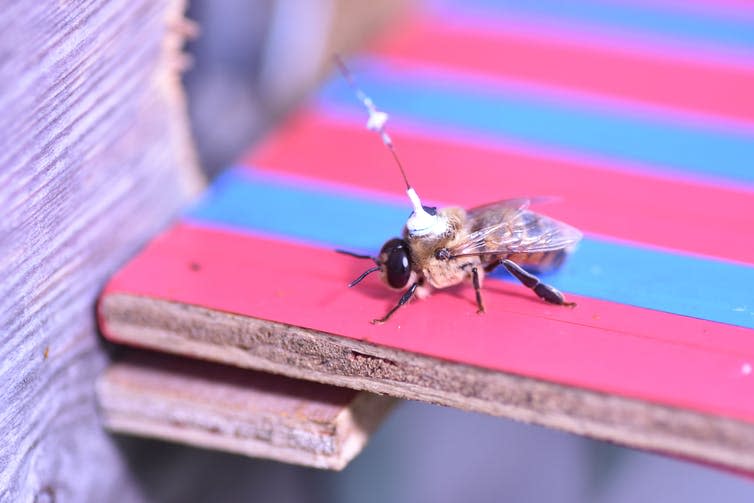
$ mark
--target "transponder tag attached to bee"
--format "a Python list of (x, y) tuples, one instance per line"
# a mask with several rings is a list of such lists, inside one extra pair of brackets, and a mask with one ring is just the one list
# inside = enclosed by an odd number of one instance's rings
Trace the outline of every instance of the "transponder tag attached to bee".
[(413, 210), (405, 225), (402, 238), (392, 238), (385, 243), (377, 257), (358, 254), (342, 250), (335, 251), (359, 258), (372, 260), (375, 264), (348, 285), (352, 288), (372, 272), (379, 272), (382, 279), (390, 288), (404, 291), (398, 302), (384, 317), (372, 320), (372, 323), (384, 323), (398, 309), (415, 296), (426, 297), (432, 288), (444, 288), (470, 280), (475, 290), (478, 314), (485, 311), (481, 290), (484, 275), (501, 265), (523, 284), (548, 303), (573, 307), (574, 303), (566, 301), (564, 295), (553, 287), (542, 282), (526, 269), (547, 270), (557, 268), (582, 237), (580, 231), (564, 223), (527, 209), (533, 200), (526, 198), (504, 200), (467, 210), (456, 207), (438, 209), (422, 205), (419, 196), (409, 183), (392, 141), (385, 128), (389, 116), (378, 109), (370, 98), (359, 88), (342, 60), (336, 56), (336, 61), (343, 75), (369, 113), (366, 128), (378, 133), (400, 169)]

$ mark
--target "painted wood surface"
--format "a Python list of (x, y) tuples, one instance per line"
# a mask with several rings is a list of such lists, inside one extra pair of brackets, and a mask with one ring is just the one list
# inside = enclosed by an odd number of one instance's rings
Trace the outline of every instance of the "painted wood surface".
[(134, 351), (121, 356), (97, 381), (98, 402), (106, 427), (115, 432), (164, 439), (192, 445), (320, 468), (340, 470), (363, 448), (372, 432), (391, 408), (393, 400), (388, 397), (315, 383), (308, 383), (275, 375), (142, 351)]
[(45, 1), (41, 2), (4, 2), (0, 23), (0, 329), (0, 501), (138, 501), (138, 489), (119, 448), (102, 428), (95, 406), (94, 380), (108, 362), (93, 316), (95, 300), (108, 277), (150, 237), (160, 230), (202, 185), (190, 145), (178, 73), (182, 60), (179, 50), (184, 41), (183, 1), (76, 3)]
[[(452, 289), (403, 308), (386, 326), (368, 324), (398, 300), (372, 277), (351, 291), (343, 286), (366, 266), (359, 261), (331, 253), (334, 247), (375, 254), (384, 240), (399, 233), (410, 208), (402, 195), (399, 175), (378, 139), (363, 130), (364, 112), (343, 79), (332, 78), (304, 111), (217, 181), (203, 200), (116, 276), (107, 289), (99, 311), (108, 338), (296, 376), (513, 417), (589, 435), (753, 471), (754, 410), (748, 398), (754, 390), (754, 308), (750, 286), (754, 280), (751, 231), (754, 227), (754, 123), (748, 109), (754, 66), (750, 51), (754, 11), (744, 5), (718, 10), (708, 3), (656, 5), (640, 1), (604, 5), (582, 0), (565, 10), (554, 1), (531, 7), (484, 2), (445, 2), (397, 29), (396, 35), (351, 64), (358, 80), (380, 108), (392, 114), (391, 133), (414, 186), (430, 203), (470, 206), (514, 196), (555, 195), (563, 198), (539, 210), (585, 230), (585, 241), (561, 271), (546, 278), (580, 305), (572, 311), (543, 304), (522, 288), (495, 274), (484, 283), (488, 313), (477, 317), (469, 287)], [(497, 64), (494, 48), (516, 43), (541, 62)], [(604, 62), (611, 61), (626, 75), (617, 86)], [(420, 45), (426, 34), (435, 43)]]

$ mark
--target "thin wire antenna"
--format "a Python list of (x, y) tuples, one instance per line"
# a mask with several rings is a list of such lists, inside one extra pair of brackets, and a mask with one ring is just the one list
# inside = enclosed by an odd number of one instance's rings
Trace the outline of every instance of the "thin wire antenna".
[(384, 145), (389, 149), (399, 168), (406, 187), (406, 191), (414, 210), (406, 223), (406, 227), (410, 236), (442, 235), (448, 227), (447, 219), (438, 217), (434, 208), (424, 207), (418, 195), (409, 183), (406, 173), (399, 159), (392, 141), (386, 130), (385, 125), (388, 119), (388, 114), (379, 110), (371, 99), (359, 88), (350, 72), (341, 58), (336, 53), (335, 60), (342, 74), (366, 109), (369, 115), (366, 126), (368, 130), (379, 133)]
[(367, 124), (367, 129), (374, 131), (379, 133), (384, 144), (390, 151), (401, 172), (407, 190), (411, 189), (405, 170), (398, 156), (394, 145), (391, 138), (386, 130), (385, 125), (389, 117), (388, 114), (379, 110), (371, 99), (357, 84), (353, 76), (343, 61), (339, 54), (335, 54), (335, 60), (339, 70), (364, 106), (369, 114), (369, 118)]

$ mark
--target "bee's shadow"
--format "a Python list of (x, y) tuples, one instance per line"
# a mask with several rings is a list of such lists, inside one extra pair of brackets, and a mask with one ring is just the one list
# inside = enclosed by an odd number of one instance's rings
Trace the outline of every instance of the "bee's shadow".
[[(351, 289), (362, 295), (375, 299), (386, 300), (394, 303), (400, 296), (403, 290), (400, 291), (391, 289), (381, 281), (376, 272), (371, 277), (367, 278)], [(430, 297), (437, 295), (450, 295), (456, 298), (461, 299), (476, 307), (476, 302), (473, 288), (470, 282), (466, 282), (461, 284), (455, 285), (439, 290), (433, 289)], [(537, 303), (541, 303), (541, 300), (537, 298), (534, 294), (524, 289), (512, 291), (506, 288), (503, 288), (496, 282), (485, 284), (482, 289), (482, 296), (486, 292), (490, 292), (500, 294), (504, 297), (525, 299)], [(353, 278), (356, 278), (363, 271), (353, 268)]]
[(364, 281), (350, 288), (350, 289), (368, 297), (376, 299), (391, 299), (396, 296), (400, 296), (401, 292), (389, 288), (375, 277)]
[[(508, 289), (504, 289), (497, 285), (485, 284), (481, 290), (484, 298), (485, 292), (490, 292), (498, 294), (505, 298), (518, 298), (538, 303), (543, 302), (532, 293), (525, 290), (519, 291), (512, 291)], [(469, 283), (465, 283), (435, 291), (434, 294), (448, 294), (465, 300), (470, 304), (476, 307), (476, 301), (473, 286)]]

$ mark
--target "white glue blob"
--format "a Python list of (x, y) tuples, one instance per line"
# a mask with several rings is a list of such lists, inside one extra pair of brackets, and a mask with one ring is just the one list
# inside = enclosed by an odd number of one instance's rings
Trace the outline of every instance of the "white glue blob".
[(417, 194), (413, 188), (409, 187), (407, 191), (408, 196), (413, 206), (414, 211), (407, 221), (406, 225), (409, 235), (416, 237), (433, 236), (441, 236), (447, 229), (447, 219), (443, 218), (438, 215), (432, 215), (425, 210)]
[(366, 126), (367, 129), (374, 132), (382, 133), (386, 123), (389, 117), (387, 113), (375, 110), (376, 111), (370, 111), (369, 117)]

